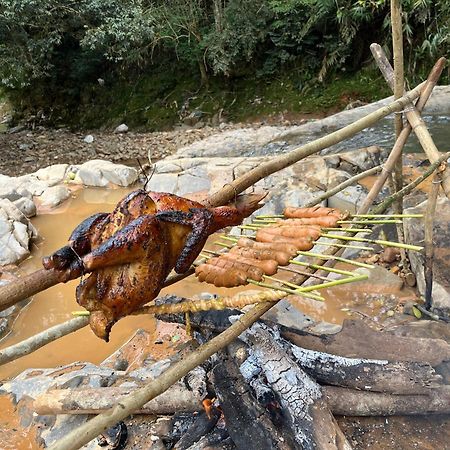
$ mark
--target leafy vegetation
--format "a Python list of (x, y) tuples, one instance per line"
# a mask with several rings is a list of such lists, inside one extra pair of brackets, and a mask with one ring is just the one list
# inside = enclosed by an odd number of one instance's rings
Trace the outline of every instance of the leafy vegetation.
[[(370, 63), (369, 44), (375, 41), (390, 49), (389, 1), (385, 0), (74, 0), (3, 0), (0, 12), (0, 84), (17, 108), (43, 109), (54, 122), (70, 120), (98, 126), (109, 117), (126, 117), (137, 125), (173, 123), (188, 108), (197, 107), (211, 115), (223, 108), (236, 119), (251, 115), (249, 104), (255, 110), (308, 112), (319, 107), (333, 107), (340, 103), (333, 93), (333, 83), (345, 90), (340, 97), (356, 94), (368, 100), (383, 92), (377, 76), (366, 67)], [(443, 0), (403, 0), (406, 71), (411, 82), (422, 76), (438, 56), (445, 55), (450, 43), (450, 3)], [(99, 112), (101, 105), (108, 105), (106, 114)], [(268, 100), (254, 104), (259, 97)], [(375, 89), (365, 86), (369, 82)]]

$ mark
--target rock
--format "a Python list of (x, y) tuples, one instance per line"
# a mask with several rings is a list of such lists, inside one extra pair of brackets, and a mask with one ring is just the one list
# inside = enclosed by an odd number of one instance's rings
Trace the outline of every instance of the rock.
[(123, 123), (121, 124), (115, 128), (114, 133), (117, 134), (124, 133), (128, 132), (129, 129), (127, 125)]
[[(440, 315), (450, 315), (450, 272), (449, 268), (450, 262), (450, 200), (441, 196), (437, 201), (433, 231), (434, 253), (433, 276), (432, 301), (432, 310)], [(405, 219), (404, 221), (406, 242), (418, 245), (423, 245), (424, 239), (424, 226), (423, 219)], [(409, 258), (411, 262), (412, 269), (416, 276), (419, 291), (423, 296), (425, 292), (424, 267), (424, 257), (422, 252), (409, 251)], [(405, 209), (404, 213), (425, 213), (427, 203), (426, 201), (413, 208)]]
[(31, 239), (37, 235), (36, 231), (29, 221), (15, 205), (10, 201), (6, 199), (0, 199), (0, 247), (2, 250), (0, 253), (0, 265), (14, 264), (20, 261), (29, 255), (29, 243)]
[(340, 159), (358, 168), (358, 172), (364, 171), (376, 166), (380, 164), (383, 156), (385, 152), (380, 147), (376, 146), (371, 146), (369, 147), (363, 148), (356, 151), (352, 151), (339, 153)]
[(33, 174), (37, 179), (46, 182), (50, 186), (60, 183), (65, 179), (66, 173), (69, 166), (68, 164), (56, 164), (40, 169)]
[(355, 186), (350, 186), (332, 196), (328, 200), (328, 207), (335, 208), (352, 213), (356, 213), (360, 205), (365, 198), (367, 194), (367, 190), (363, 187), (359, 185), (353, 185)]
[(352, 272), (356, 275), (367, 275), (369, 279), (352, 283), (352, 289), (365, 292), (369, 292), (373, 294), (391, 294), (399, 292), (403, 286), (403, 281), (402, 279), (383, 267), (376, 265), (372, 269), (364, 268), (358, 268)]
[(93, 136), (89, 134), (90, 135), (86, 135), (83, 140), (85, 143), (90, 144), (94, 142), (94, 136)]
[(74, 181), (88, 186), (95, 186), (102, 187), (106, 186), (110, 183), (125, 187), (135, 182), (138, 178), (138, 173), (136, 169), (120, 164), (115, 164), (109, 161), (101, 160), (91, 160), (81, 165), (75, 177)]
[(185, 147), (180, 148), (177, 152), (177, 157), (236, 157), (244, 155), (251, 156), (253, 152), (261, 154), (263, 147), (279, 136), (285, 131), (286, 127), (278, 127), (264, 126), (257, 129), (247, 128), (228, 131), (214, 135)]
[(16, 207), (28, 218), (33, 217), (36, 215), (36, 206), (33, 201), (28, 198), (24, 197), (21, 197), (13, 202)]
[(53, 186), (46, 189), (40, 197), (42, 206), (46, 206), (52, 208), (58, 205), (68, 198), (70, 197), (71, 193), (69, 189), (65, 186), (59, 185), (57, 186)]

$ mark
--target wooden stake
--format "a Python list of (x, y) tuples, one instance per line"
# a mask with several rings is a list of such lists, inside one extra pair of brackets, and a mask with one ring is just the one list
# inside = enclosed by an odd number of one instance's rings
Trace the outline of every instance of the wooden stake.
[(408, 250), (419, 251), (423, 250), (423, 247), (413, 245), (409, 244), (404, 244), (383, 240), (375, 240), (363, 238), (338, 235), (322, 234), (322, 237), (330, 238), (335, 239), (341, 239), (350, 241), (365, 242), (369, 243), (376, 244), (388, 247), (403, 248)]
[(425, 217), (424, 228), (425, 236), (424, 240), (425, 252), (424, 275), (425, 281), (425, 309), (429, 310), (432, 305), (433, 272), (434, 249), (433, 240), (433, 229), (436, 205), (438, 196), (439, 189), (441, 182), (441, 177), (439, 172), (437, 172), (434, 177), (431, 191), (429, 195), (427, 205)]

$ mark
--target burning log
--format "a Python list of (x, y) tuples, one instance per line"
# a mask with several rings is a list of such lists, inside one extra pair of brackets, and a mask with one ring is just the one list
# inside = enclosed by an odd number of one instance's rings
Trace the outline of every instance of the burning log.
[(214, 428), (221, 416), (221, 411), (213, 405), (208, 412), (203, 411), (198, 415), (193, 423), (183, 435), (174, 447), (174, 450), (186, 450), (188, 449), (205, 435), (206, 435)]

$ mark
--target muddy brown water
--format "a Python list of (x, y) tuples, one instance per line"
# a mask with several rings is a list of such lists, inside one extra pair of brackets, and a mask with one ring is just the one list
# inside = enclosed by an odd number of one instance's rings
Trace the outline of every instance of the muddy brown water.
[[(155, 319), (150, 316), (132, 316), (120, 320), (113, 328), (110, 342), (106, 343), (95, 337), (88, 327), (84, 328), (57, 340), (26, 356), (0, 367), (0, 380), (12, 377), (29, 368), (53, 367), (59, 365), (81, 360), (99, 364), (125, 342), (137, 329), (142, 328), (150, 332), (155, 331)], [(64, 205), (51, 211), (43, 212), (32, 220), (42, 238), (34, 246), (31, 257), (21, 264), (20, 269), (22, 273), (29, 273), (41, 267), (41, 257), (64, 245), (73, 228), (85, 218), (93, 213), (112, 210), (117, 202), (132, 189), (98, 189), (91, 188), (76, 191)], [(12, 345), (48, 328), (72, 318), (71, 312), (81, 309), (75, 300), (75, 289), (78, 282), (74, 280), (66, 284), (59, 284), (34, 296), (31, 302), (21, 311), (10, 333), (0, 343), (1, 348)], [(293, 305), (314, 319), (340, 324), (350, 313), (341, 309), (349, 306), (349, 302), (365, 313), (371, 314), (382, 306), (374, 302), (365, 302), (364, 297), (355, 293), (355, 288), (330, 289), (323, 292), (326, 302), (319, 302), (297, 297), (292, 299)], [(256, 289), (253, 285), (230, 289), (218, 289), (211, 285), (200, 283), (192, 276), (163, 290), (161, 294), (171, 293), (189, 298), (204, 291), (224, 295), (232, 295), (240, 291)], [(207, 244), (208, 248), (217, 250), (221, 247), (213, 245), (214, 237)]]

